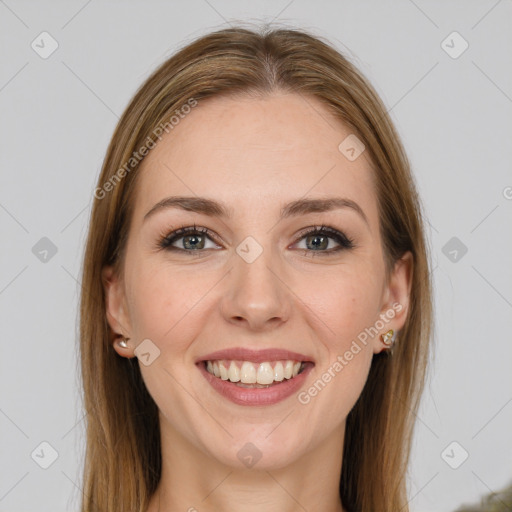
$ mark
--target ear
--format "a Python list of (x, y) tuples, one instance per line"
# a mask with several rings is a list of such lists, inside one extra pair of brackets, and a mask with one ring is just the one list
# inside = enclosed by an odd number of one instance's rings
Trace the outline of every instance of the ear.
[(396, 333), (403, 328), (407, 318), (409, 310), (414, 259), (411, 252), (407, 251), (401, 258), (396, 261), (392, 272), (383, 294), (383, 300), (379, 318), (384, 325), (379, 334), (375, 339), (374, 349), (374, 353), (379, 353), (388, 348), (382, 341), (381, 336), (391, 329)]
[(119, 355), (130, 358), (134, 357), (134, 345), (133, 341), (127, 341), (128, 347), (124, 348), (117, 343), (123, 338), (130, 340), (131, 334), (131, 327), (127, 310), (124, 283), (115, 272), (114, 266), (105, 266), (102, 270), (102, 281), (105, 292), (106, 312), (107, 321), (114, 334), (113, 347)]

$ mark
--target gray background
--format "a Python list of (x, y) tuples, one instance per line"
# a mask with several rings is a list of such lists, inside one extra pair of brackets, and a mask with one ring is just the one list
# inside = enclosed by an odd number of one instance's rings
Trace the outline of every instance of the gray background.
[[(512, 39), (512, 6), (510, 1), (313, 1), (238, 2), (222, 0), (193, 0), (186, 2), (24, 1), (0, 0), (1, 69), (0, 73), (1, 145), (0, 221), (2, 237), (0, 291), (2, 357), (0, 361), (0, 510), (4, 512), (78, 510), (84, 437), (77, 368), (77, 315), (81, 259), (94, 186), (113, 127), (134, 92), (151, 71), (177, 48), (205, 33), (238, 21), (270, 21), (305, 28), (329, 39), (369, 77), (388, 107), (407, 149), (428, 216), (436, 303), (435, 355), (417, 424), (410, 475), (410, 505), (412, 511), (450, 511), (486, 493), (499, 490), (512, 479), (512, 346), (510, 333), (512, 328), (512, 170), (512, 73), (509, 59)], [(58, 42), (58, 49), (45, 60), (30, 46), (32, 42), (48, 52), (52, 42), (42, 32), (46, 31)], [(49, 241), (38, 242), (46, 236), (58, 251), (43, 253)], [(48, 442), (59, 455), (51, 465), (53, 449), (39, 443)], [(466, 40), (468, 49), (455, 58)]]

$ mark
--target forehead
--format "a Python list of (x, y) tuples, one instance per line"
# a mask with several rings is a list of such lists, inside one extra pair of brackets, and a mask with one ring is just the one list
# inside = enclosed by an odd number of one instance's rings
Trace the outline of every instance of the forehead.
[(352, 134), (351, 130), (332, 115), (324, 104), (315, 98), (294, 93), (286, 94), (280, 93), (262, 98), (236, 97), (216, 97), (201, 101), (149, 152), (138, 171), (141, 175), (137, 185), (136, 211), (147, 210), (168, 195), (195, 195), (214, 198), (231, 206), (236, 212), (272, 207), (278, 211), (281, 204), (306, 196), (313, 197), (340, 195), (356, 200), (366, 211), (369, 217), (376, 213), (371, 166), (366, 152), (352, 162), (339, 150), (339, 145)]

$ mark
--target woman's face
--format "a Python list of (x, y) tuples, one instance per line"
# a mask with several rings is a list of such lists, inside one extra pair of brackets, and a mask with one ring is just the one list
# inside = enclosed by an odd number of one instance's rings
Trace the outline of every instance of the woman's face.
[[(133, 349), (140, 344), (137, 354), (144, 382), (159, 408), (162, 434), (199, 454), (234, 467), (250, 466), (257, 459), (258, 467), (270, 469), (289, 465), (312, 451), (343, 442), (345, 419), (362, 391), (374, 354), (386, 348), (379, 335), (402, 326), (406, 318), (409, 274), (406, 265), (396, 265), (390, 281), (386, 282), (376, 197), (367, 151), (354, 159), (359, 149), (351, 138), (338, 147), (351, 134), (317, 99), (282, 93), (262, 99), (233, 97), (211, 99), (201, 102), (150, 151), (141, 165), (122, 279), (106, 268), (109, 325), (130, 339), (129, 349), (115, 348), (121, 356), (134, 357)], [(328, 209), (304, 201), (330, 198), (343, 199)], [(285, 372), (304, 363), (302, 372), (294, 377)], [(172, 234), (174, 230), (196, 226), (197, 232)], [(208, 372), (206, 359), (211, 361), (211, 371), (218, 365), (219, 378)], [(173, 203), (167, 198), (187, 196), (189, 200)], [(200, 197), (220, 205), (216, 208), (198, 201)], [(306, 233), (324, 225), (328, 230), (314, 234)], [(263, 383), (254, 388), (254, 379)]]

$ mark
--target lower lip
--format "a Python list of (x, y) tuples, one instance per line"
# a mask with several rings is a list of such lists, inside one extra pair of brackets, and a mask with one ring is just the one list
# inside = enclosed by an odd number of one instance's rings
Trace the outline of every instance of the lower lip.
[(284, 400), (299, 390), (314, 365), (308, 362), (303, 372), (292, 378), (279, 383), (267, 388), (246, 388), (240, 387), (230, 381), (226, 381), (214, 376), (206, 370), (204, 362), (196, 364), (206, 379), (216, 391), (226, 398), (239, 405), (260, 406), (272, 405)]

